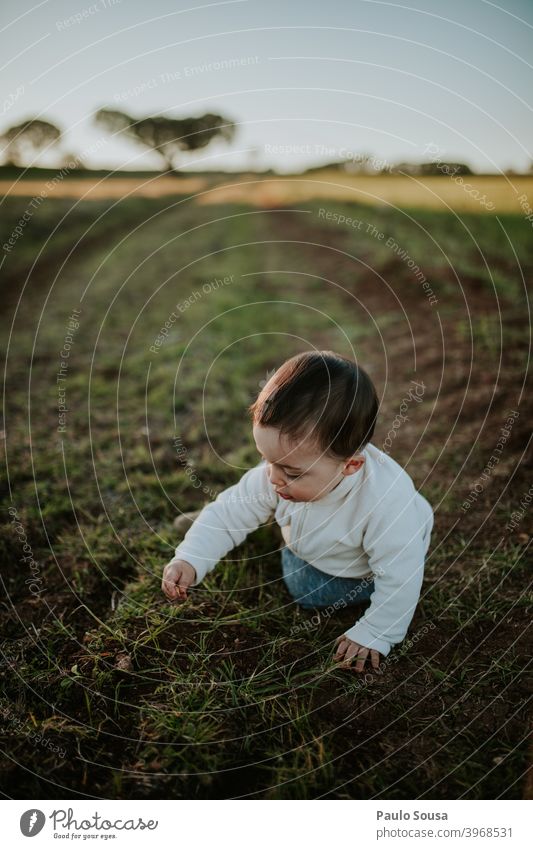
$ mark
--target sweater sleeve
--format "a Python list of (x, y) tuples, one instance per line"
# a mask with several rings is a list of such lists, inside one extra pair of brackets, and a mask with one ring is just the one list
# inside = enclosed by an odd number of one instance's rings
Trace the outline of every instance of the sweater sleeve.
[(422, 585), (425, 556), (429, 542), (432, 519), (428, 522), (417, 502), (418, 494), (413, 486), (412, 493), (404, 497), (396, 495), (385, 499), (372, 512), (363, 536), (363, 545), (369, 557), (369, 567), (373, 573), (375, 590), (371, 596), (371, 604), (361, 619), (345, 633), (348, 638), (370, 649), (375, 649), (385, 656), (389, 654), (392, 646), (403, 640), (415, 611)]
[(242, 543), (248, 534), (257, 528), (271, 516), (278, 502), (278, 498), (268, 478), (266, 462), (262, 461), (256, 466), (247, 471), (238, 483), (221, 492), (214, 501), (205, 506), (176, 549), (172, 560), (181, 559), (191, 564), (195, 569), (197, 576), (193, 586), (197, 586), (225, 555), (228, 551)]

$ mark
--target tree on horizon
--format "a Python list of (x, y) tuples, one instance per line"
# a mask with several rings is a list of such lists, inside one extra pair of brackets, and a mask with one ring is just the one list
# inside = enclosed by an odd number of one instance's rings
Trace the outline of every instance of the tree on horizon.
[(229, 143), (234, 137), (236, 130), (235, 123), (219, 115), (208, 113), (198, 117), (180, 118), (171, 118), (164, 116), (153, 116), (137, 119), (121, 111), (103, 108), (95, 113), (94, 119), (96, 123), (114, 134), (122, 135), (159, 154), (170, 172), (178, 173), (175, 163), (176, 158), (180, 153), (194, 151), (205, 147), (215, 138), (221, 138)]
[(55, 146), (61, 137), (61, 129), (50, 122), (30, 118), (19, 124), (10, 127), (0, 135), (0, 143), (5, 145), (2, 152), (6, 164), (18, 166), (31, 165), (34, 157), (50, 146)]

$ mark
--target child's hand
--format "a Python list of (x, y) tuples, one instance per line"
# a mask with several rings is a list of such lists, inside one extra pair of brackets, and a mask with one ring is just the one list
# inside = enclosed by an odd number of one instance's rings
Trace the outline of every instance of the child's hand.
[(192, 565), (182, 560), (176, 560), (168, 563), (164, 569), (161, 587), (163, 592), (170, 601), (179, 601), (187, 599), (187, 589), (196, 579), (196, 571)]
[(333, 660), (336, 661), (342, 661), (340, 666), (350, 666), (353, 659), (356, 659), (355, 672), (363, 672), (369, 653), (373, 669), (378, 669), (380, 660), (380, 656), (378, 650), (371, 650), (351, 640), (344, 635), (342, 635), (336, 639), (337, 647)]

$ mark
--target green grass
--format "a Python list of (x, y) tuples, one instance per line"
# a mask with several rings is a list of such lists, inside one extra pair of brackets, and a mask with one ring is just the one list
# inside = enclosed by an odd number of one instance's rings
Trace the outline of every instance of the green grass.
[[(6, 365), (6, 452), (9, 473), (3, 486), (0, 550), (9, 602), (4, 609), (5, 703), (21, 721), (4, 718), (3, 744), (9, 792), (21, 798), (73, 797), (446, 798), (518, 797), (526, 761), (527, 655), (524, 635), (531, 616), (527, 595), (525, 520), (512, 534), (503, 532), (513, 506), (527, 489), (527, 476), (514, 468), (527, 440), (527, 412), (522, 411), (501, 462), (467, 517), (458, 510), (489, 458), (508, 409), (515, 407), (527, 357), (527, 316), (510, 238), (526, 276), (533, 267), (530, 228), (518, 217), (451, 216), (353, 207), (335, 202), (335, 210), (362, 217), (393, 237), (423, 269), (439, 297), (438, 313), (446, 331), (446, 375), (441, 387), (442, 347), (435, 313), (405, 264), (369, 234), (339, 228), (318, 218), (319, 203), (299, 204), (300, 212), (249, 209), (244, 206), (201, 207), (190, 201), (133, 199), (119, 204), (45, 201), (5, 261), (4, 340), (14, 318)], [(161, 573), (177, 542), (171, 523), (178, 512), (200, 507), (257, 462), (246, 411), (268, 374), (292, 353), (313, 346), (349, 353), (352, 345), (385, 396), (375, 444), (380, 446), (411, 378), (423, 376), (428, 395), (396, 439), (392, 451), (438, 511), (423, 595), (409, 634), (431, 626), (412, 647), (394, 649), (382, 674), (369, 681), (332, 665), (333, 642), (358, 616), (348, 609), (313, 624), (312, 615), (294, 605), (281, 581), (278, 532), (267, 526), (250, 535), (179, 607), (168, 606), (159, 589)], [(56, 372), (72, 308), (82, 308), (68, 363), (66, 433), (58, 433)], [(207, 282), (228, 275), (235, 280), (196, 299), (180, 316), (158, 353), (149, 351), (170, 313)], [(38, 566), (43, 589), (36, 597), (27, 588), (28, 571), (7, 510), (14, 505)], [(482, 257), (490, 266), (504, 318), (504, 378), (489, 406), (501, 352), (492, 282)], [(470, 330), (463, 297), (450, 263), (463, 281), (474, 326), (474, 369), (470, 396), (458, 368), (470, 369)], [(26, 200), (4, 201), (3, 243), (24, 211)], [(66, 758), (30, 741), (30, 725), (67, 751)], [(416, 337), (419, 362), (416, 374), (408, 347), (411, 330)], [(44, 251), (17, 306), (26, 277), (41, 246)], [(185, 465), (176, 448), (176, 438), (185, 450)]]

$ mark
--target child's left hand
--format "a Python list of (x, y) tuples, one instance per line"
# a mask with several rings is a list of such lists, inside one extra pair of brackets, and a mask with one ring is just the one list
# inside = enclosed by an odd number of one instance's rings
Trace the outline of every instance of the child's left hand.
[(378, 669), (380, 661), (380, 653), (376, 650), (371, 650), (351, 640), (344, 634), (336, 638), (337, 648), (333, 660), (336, 661), (341, 661), (341, 666), (350, 666), (353, 660), (357, 657), (354, 669), (357, 672), (363, 672), (367, 658), (370, 655), (371, 664), (374, 669)]

